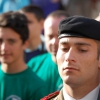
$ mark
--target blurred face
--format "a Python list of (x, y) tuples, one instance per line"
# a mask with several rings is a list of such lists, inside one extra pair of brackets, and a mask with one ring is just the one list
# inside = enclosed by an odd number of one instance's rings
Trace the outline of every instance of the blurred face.
[(59, 48), (57, 54), (57, 60), (59, 71), (60, 74), (64, 82), (64, 84), (68, 84), (68, 85), (73, 87), (80, 86), (93, 83), (93, 81), (95, 85), (96, 81), (97, 79), (98, 81), (99, 69), (100, 65), (99, 62), (97, 50), (97, 45), (95, 41), (91, 39), (82, 38), (70, 37), (64, 37), (59, 40)]
[(26, 44), (23, 44), (21, 39), (19, 35), (19, 34), (16, 33), (16, 32), (9, 28), (0, 28), (0, 59), (1, 63), (5, 63), (10, 64), (17, 62), (18, 62), (18, 61), (23, 59), (23, 51), (26, 47)]
[(40, 38), (40, 34), (42, 33), (43, 27), (43, 20), (39, 21), (37, 20), (36, 16), (32, 13), (24, 13), (26, 16), (29, 22), (28, 26), (29, 30), (29, 35), (30, 33), (29, 40), (30, 41), (34, 41)]
[(56, 56), (56, 55), (58, 48), (58, 26), (61, 20), (65, 18), (66, 17), (58, 17), (60, 18), (56, 17), (50, 17), (45, 21), (44, 25), (44, 29), (45, 41), (46, 46), (48, 53), (49, 51), (52, 55)]

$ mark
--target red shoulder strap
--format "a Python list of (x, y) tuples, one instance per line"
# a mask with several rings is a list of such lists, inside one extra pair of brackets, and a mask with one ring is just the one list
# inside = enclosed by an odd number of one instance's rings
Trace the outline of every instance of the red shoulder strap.
[(48, 100), (55, 97), (59, 94), (59, 91), (55, 91), (57, 92), (52, 93), (47, 96), (46, 96), (40, 100)]

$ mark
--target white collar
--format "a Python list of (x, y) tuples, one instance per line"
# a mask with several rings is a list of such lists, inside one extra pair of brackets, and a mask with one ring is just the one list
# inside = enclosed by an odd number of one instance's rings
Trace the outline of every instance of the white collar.
[[(80, 100), (97, 100), (100, 86), (99, 84), (98, 86), (84, 97), (80, 99), (77, 100)], [(63, 92), (64, 100), (76, 100), (76, 99), (73, 98), (66, 93), (64, 89), (63, 88)]]
[(44, 51), (45, 49), (46, 51), (45, 44), (43, 48), (42, 46), (44, 45), (42, 43), (44, 43), (44, 37), (41, 33), (40, 37), (42, 41), (41, 43), (42, 44), (40, 44), (33, 50), (28, 49), (30, 48), (25, 49), (25, 52), (29, 53), (38, 49), (41, 51), (42, 49), (42, 47)]

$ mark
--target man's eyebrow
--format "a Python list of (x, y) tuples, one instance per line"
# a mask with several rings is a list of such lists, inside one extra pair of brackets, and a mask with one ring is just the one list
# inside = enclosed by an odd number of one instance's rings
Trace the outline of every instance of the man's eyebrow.
[[(91, 44), (83, 42), (77, 42), (73, 43), (76, 45), (80, 45), (80, 46), (84, 45), (91, 46)], [(61, 41), (60, 44), (63, 45), (68, 45), (70, 43), (66, 41)]]
[(73, 44), (77, 45), (81, 45), (80, 46), (84, 45), (91, 46), (91, 44), (83, 42), (77, 42)]
[(61, 41), (60, 44), (65, 45), (69, 43), (65, 41)]

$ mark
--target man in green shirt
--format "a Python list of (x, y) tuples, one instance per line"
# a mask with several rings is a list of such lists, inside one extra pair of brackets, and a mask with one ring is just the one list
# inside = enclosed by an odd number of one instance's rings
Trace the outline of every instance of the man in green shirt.
[(45, 40), (46, 48), (48, 52), (49, 53), (43, 54), (32, 59), (28, 62), (28, 66), (32, 68), (32, 69), (41, 79), (45, 81), (48, 87), (48, 94), (57, 90), (59, 90), (62, 85), (62, 81), (60, 77), (58, 72), (58, 68), (56, 62), (56, 55), (58, 47), (58, 26), (61, 20), (68, 16), (68, 14), (66, 12), (62, 11), (55, 11), (53, 12), (49, 15), (48, 16), (45, 20), (44, 25), (44, 32)]
[(46, 86), (42, 80), (36, 75), (35, 74), (31, 69), (27, 67), (24, 61), (23, 55), (24, 51), (28, 44), (29, 31), (28, 28), (27, 23), (28, 23), (27, 19), (24, 15), (17, 12), (8, 12), (1, 15), (0, 16), (0, 59), (1, 63), (0, 76), (0, 100), (38, 100), (42, 97), (47, 94), (46, 90)]

